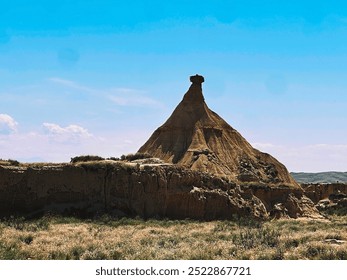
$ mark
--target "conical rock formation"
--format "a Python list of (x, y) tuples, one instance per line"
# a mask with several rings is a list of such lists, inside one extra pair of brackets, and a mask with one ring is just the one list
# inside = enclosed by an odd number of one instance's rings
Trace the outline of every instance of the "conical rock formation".
[(167, 121), (155, 131), (145, 144), (138, 151), (142, 153), (147, 153), (153, 156), (161, 159), (168, 163), (177, 164), (193, 170), (202, 171), (221, 176), (225, 176), (236, 182), (255, 182), (264, 183), (268, 185), (286, 185), (295, 188), (300, 188), (299, 186), (291, 176), (284, 165), (268, 154), (259, 151), (255, 149), (233, 128), (217, 114), (208, 108), (204, 100), (202, 92), (202, 84), (204, 80), (203, 76), (196, 75), (189, 78), (192, 84), (182, 100)]

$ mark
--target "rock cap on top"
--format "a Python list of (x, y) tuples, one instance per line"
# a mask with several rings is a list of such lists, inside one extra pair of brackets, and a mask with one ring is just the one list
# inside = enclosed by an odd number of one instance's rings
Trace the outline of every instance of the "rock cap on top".
[(196, 74), (197, 75), (190, 76), (190, 81), (194, 84), (200, 84), (204, 82), (204, 77), (200, 75)]

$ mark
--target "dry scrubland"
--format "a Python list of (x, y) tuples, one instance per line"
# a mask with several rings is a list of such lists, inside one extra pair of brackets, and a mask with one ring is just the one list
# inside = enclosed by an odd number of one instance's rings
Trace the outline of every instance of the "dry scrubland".
[(169, 220), (159, 220), (123, 219), (117, 220), (104, 216), (96, 220), (84, 220), (68, 217), (44, 217), (39, 219), (27, 221), (20, 218), (12, 218), (0, 221), (0, 259), (342, 259), (347, 260), (347, 241), (347, 216), (329, 215), (327, 220), (299, 220), (287, 219), (259, 222), (246, 220), (201, 222), (188, 220), (175, 221)]

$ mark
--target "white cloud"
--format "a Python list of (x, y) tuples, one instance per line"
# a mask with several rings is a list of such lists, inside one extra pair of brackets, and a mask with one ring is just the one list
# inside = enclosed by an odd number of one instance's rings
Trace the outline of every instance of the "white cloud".
[(93, 136), (93, 135), (88, 132), (88, 130), (80, 126), (72, 124), (68, 126), (64, 127), (59, 126), (58, 124), (50, 123), (43, 123), (43, 128), (44, 126), (45, 131), (48, 135), (52, 136), (53, 140), (54, 140), (62, 142), (67, 142), (71, 141), (75, 142), (79, 140), (89, 138)]
[(17, 128), (18, 124), (12, 117), (6, 114), (0, 114), (0, 134), (9, 134), (17, 132)]

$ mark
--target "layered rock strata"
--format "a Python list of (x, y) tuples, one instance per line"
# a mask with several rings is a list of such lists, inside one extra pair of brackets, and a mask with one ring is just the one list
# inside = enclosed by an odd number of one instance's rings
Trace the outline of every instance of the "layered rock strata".
[(310, 198), (316, 205), (316, 208), (320, 210), (326, 210), (331, 209), (329, 210), (339, 209), (345, 212), (347, 211), (347, 184), (341, 183), (334, 183), (330, 184), (301, 184), (302, 187), (306, 196)]
[(48, 212), (85, 215), (94, 215), (98, 213), (111, 213), (118, 216), (140, 216), (144, 218), (157, 217), (165, 217), (179, 219), (187, 218), (208, 220), (219, 219), (230, 219), (236, 216), (245, 216), (262, 219), (273, 216), (299, 217), (316, 215), (312, 202), (305, 197), (300, 189), (294, 191), (287, 186), (280, 186), (274, 190), (264, 185), (248, 185), (240, 186), (226, 179), (172, 165), (127, 163), (121, 162), (104, 161), (86, 163), (39, 166), (31, 165), (23, 167), (0, 166), (0, 215), (35, 215)]
[(207, 107), (202, 91), (202, 85), (204, 78), (199, 75), (189, 77), (192, 83), (189, 89), (168, 120), (156, 130), (143, 146), (139, 150), (140, 153), (147, 153), (166, 162), (180, 165), (193, 170), (204, 171), (215, 175), (226, 176), (235, 182), (256, 182), (268, 184), (285, 184), (296, 189), (300, 187), (288, 172), (286, 167), (269, 154), (263, 153), (255, 149), (233, 128), (217, 114)]

